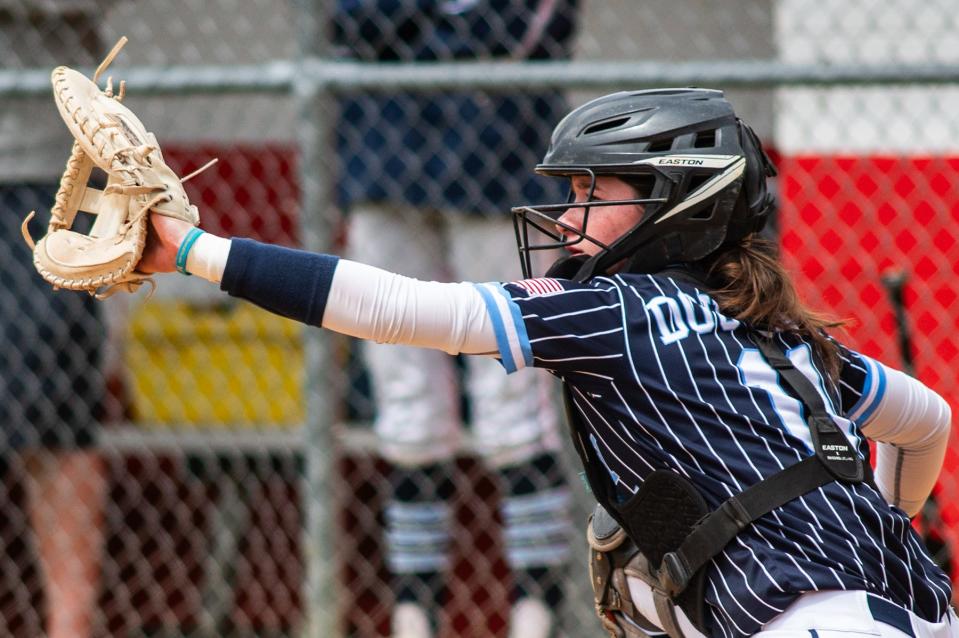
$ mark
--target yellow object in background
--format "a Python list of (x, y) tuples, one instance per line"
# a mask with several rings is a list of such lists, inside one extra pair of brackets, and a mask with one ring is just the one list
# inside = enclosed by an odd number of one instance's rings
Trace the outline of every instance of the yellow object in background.
[(132, 393), (133, 418), (145, 426), (245, 428), (259, 426), (295, 426), (304, 421), (304, 361), (301, 324), (274, 315), (246, 303), (231, 301), (215, 306), (195, 306), (185, 302), (156, 300), (141, 304), (132, 314), (125, 351), (125, 357)]

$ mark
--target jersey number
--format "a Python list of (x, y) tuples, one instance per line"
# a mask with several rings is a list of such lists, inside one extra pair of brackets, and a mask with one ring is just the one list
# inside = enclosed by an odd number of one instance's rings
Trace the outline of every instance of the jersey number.
[[(811, 453), (813, 448), (810, 432), (804, 417), (802, 404), (784, 390), (779, 381), (778, 374), (770, 365), (758, 349), (748, 348), (743, 351), (737, 364), (743, 382), (749, 386), (766, 392), (775, 411), (785, 429), (793, 436), (803, 441)], [(831, 402), (822, 389), (820, 376), (812, 363), (808, 345), (789, 350), (786, 354), (792, 363), (814, 386), (822, 397), (829, 415), (836, 417)], [(843, 430), (853, 446), (857, 445), (856, 437), (849, 434), (849, 424), (843, 418), (836, 418), (837, 425)]]

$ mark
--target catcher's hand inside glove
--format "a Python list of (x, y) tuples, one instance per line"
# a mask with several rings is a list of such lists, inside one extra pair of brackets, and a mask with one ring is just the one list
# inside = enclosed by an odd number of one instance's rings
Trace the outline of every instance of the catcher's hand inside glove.
[[(102, 92), (95, 82), (127, 41), (123, 37), (96, 71), (92, 81), (77, 71), (61, 66), (52, 72), (53, 93), (60, 113), (75, 139), (52, 209), (47, 234), (35, 245), (27, 230), (27, 224), (35, 213), (31, 212), (22, 225), (24, 237), (33, 250), (35, 268), (53, 287), (87, 291), (102, 299), (118, 290), (133, 291), (145, 281), (154, 284), (149, 276), (136, 271), (146, 240), (148, 216), (151, 212), (183, 220), (198, 226), (199, 217), (196, 207), (190, 204), (181, 183), (207, 168), (209, 164), (181, 180), (164, 162), (155, 137), (144, 126), (132, 111), (121, 103), (126, 86), (121, 82), (118, 94), (114, 95), (111, 77)], [(89, 235), (70, 230), (79, 211), (96, 214), (96, 218)], [(107, 185), (102, 191), (87, 185), (94, 165), (107, 173)]]

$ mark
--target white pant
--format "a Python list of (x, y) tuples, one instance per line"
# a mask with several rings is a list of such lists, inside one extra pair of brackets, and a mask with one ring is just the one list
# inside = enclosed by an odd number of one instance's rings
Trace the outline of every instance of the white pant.
[[(429, 211), (408, 207), (365, 204), (351, 209), (348, 255), (351, 259), (422, 280), (453, 281), (507, 281), (521, 278), (512, 221), (507, 214), (485, 217), (452, 211)], [(453, 358), (443, 352), (411, 347), (363, 342), (363, 352), (371, 377), (377, 412), (374, 428), (382, 443), (383, 457), (399, 465), (417, 465), (451, 458), (462, 445), (462, 424)], [(466, 389), (472, 409), (473, 432), (479, 451), (493, 467), (519, 463), (539, 453), (559, 449), (558, 423), (549, 377), (537, 370), (523, 370), (508, 376), (496, 359), (475, 356), (466, 358)]]
[[(868, 635), (889, 638), (900, 638), (909, 635), (883, 619), (883, 614), (871, 612), (867, 593), (863, 591), (827, 591), (823, 592), (811, 592), (803, 595), (780, 615), (764, 626), (763, 630), (755, 635), (767, 638), (853, 638), (857, 635)], [(917, 638), (942, 638), (959, 637), (959, 620), (950, 607), (940, 622), (935, 623), (926, 621), (906, 610), (896, 607), (896, 615), (911, 626), (912, 632)]]
[[(764, 638), (852, 638), (870, 636), (886, 638), (902, 638), (909, 635), (883, 619), (883, 614), (871, 611), (868, 599), (872, 595), (862, 591), (826, 591), (804, 593), (781, 614), (768, 623), (755, 635)], [(890, 604), (885, 607), (895, 607), (894, 615), (911, 626), (912, 632), (916, 638), (959, 638), (959, 619), (950, 607), (939, 623), (929, 622), (902, 608)], [(651, 590), (648, 585), (639, 579), (630, 577), (628, 581), (631, 596), (640, 614), (655, 623), (659, 623)], [(677, 620), (687, 638), (702, 638), (702, 634), (693, 627), (682, 610), (676, 608)]]

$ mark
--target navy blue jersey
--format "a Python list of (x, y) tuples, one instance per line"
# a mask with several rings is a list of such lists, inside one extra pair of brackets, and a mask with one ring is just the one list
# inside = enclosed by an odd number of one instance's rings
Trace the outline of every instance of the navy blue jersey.
[[(549, 370), (566, 382), (579, 423), (572, 435), (608, 480), (609, 508), (621, 507), (638, 491), (646, 475), (657, 469), (670, 469), (692, 480), (712, 507), (814, 452), (800, 402), (781, 387), (777, 375), (758, 350), (755, 330), (720, 313), (714, 300), (689, 284), (663, 276), (628, 274), (595, 278), (584, 284), (552, 279), (478, 285), (495, 327), (501, 359), (509, 371), (532, 365)], [(867, 590), (895, 602), (930, 621), (939, 621), (951, 598), (950, 581), (927, 554), (904, 512), (887, 504), (879, 492), (867, 484), (847, 485), (834, 482), (770, 512), (743, 531), (707, 567), (707, 598), (710, 635), (728, 637), (754, 634), (802, 593), (817, 590)], [(881, 364), (844, 348), (839, 387), (828, 391), (810, 344), (792, 335), (778, 338), (791, 361), (818, 387), (835, 422), (866, 459), (869, 446), (860, 431), (882, 401), (885, 380)]]

